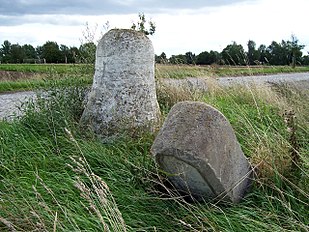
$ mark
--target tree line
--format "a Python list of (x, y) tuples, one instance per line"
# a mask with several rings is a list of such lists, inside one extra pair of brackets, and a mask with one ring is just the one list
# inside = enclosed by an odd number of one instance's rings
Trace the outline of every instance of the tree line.
[[(242, 45), (235, 42), (226, 46), (221, 52), (215, 51), (203, 51), (197, 55), (189, 51), (184, 54), (174, 55), (168, 58), (164, 52), (155, 56), (156, 63), (171, 64), (186, 64), (209, 65), (213, 64), (224, 65), (261, 65), (265, 64), (274, 65), (309, 65), (309, 56), (302, 53), (304, 46), (299, 43), (296, 37), (292, 35), (290, 40), (287, 41), (283, 40), (279, 43), (274, 41), (268, 46), (262, 44), (258, 48), (253, 40), (248, 40), (246, 52)], [(69, 47), (63, 44), (59, 45), (56, 42), (48, 41), (44, 44), (35, 48), (29, 44), (22, 45), (16, 44), (12, 44), (6, 39), (0, 47), (0, 62), (3, 63), (94, 63), (96, 47), (95, 43), (89, 42), (82, 44), (79, 48), (75, 47)]]
[(160, 55), (156, 56), (156, 63), (185, 64), (209, 65), (213, 64), (224, 65), (262, 65), (266, 64), (273, 65), (291, 65), (294, 67), (297, 65), (309, 65), (309, 58), (308, 54), (303, 56), (302, 50), (305, 46), (299, 44), (298, 40), (293, 34), (290, 40), (287, 41), (283, 40), (279, 43), (274, 41), (268, 46), (262, 44), (258, 48), (253, 40), (249, 40), (247, 44), (247, 50), (246, 52), (242, 45), (235, 42), (226, 46), (221, 52), (213, 51), (204, 51), (197, 55), (189, 51), (184, 54), (174, 55), (173, 54), (169, 59), (163, 51)]
[(5, 40), (0, 48), (0, 62), (3, 63), (94, 63), (95, 59), (95, 54), (96, 46), (93, 42), (89, 42), (82, 44), (79, 48), (75, 47), (69, 47), (63, 44), (59, 45), (55, 42), (51, 41), (48, 41), (44, 44), (35, 48), (29, 44), (22, 45), (10, 43), (8, 40)]

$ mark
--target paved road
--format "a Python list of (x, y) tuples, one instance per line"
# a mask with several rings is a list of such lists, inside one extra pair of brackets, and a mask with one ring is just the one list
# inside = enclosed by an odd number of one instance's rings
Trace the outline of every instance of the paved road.
[[(297, 87), (309, 89), (309, 72), (307, 73), (295, 73), (287, 74), (265, 75), (253, 76), (231, 77), (220, 77), (215, 79), (218, 84), (222, 86), (228, 86), (240, 84), (240, 85), (244, 85), (252, 83), (257, 83), (255, 84), (264, 83), (278, 83), (282, 82), (287, 83), (291, 83)], [(191, 89), (207, 90), (208, 86), (214, 79), (208, 78), (209, 79), (202, 78), (198, 78), (188, 77), (190, 78), (178, 79), (162, 79), (164, 85), (179, 86), (184, 87), (188, 87)]]
[(274, 83), (278, 83), (282, 82), (291, 83), (298, 85), (301, 83), (305, 85), (304, 87), (309, 88), (309, 74), (308, 72), (306, 73), (294, 73), (286, 74), (266, 75), (255, 76), (237, 77), (217, 78), (217, 79), (221, 84), (226, 85), (230, 85), (231, 83), (236, 84), (243, 84), (252, 82), (259, 83), (267, 82)]
[[(233, 77), (221, 77), (216, 79), (219, 84), (223, 86), (229, 86), (235, 84), (246, 84), (254, 82), (256, 83), (273, 82), (277, 83), (282, 82), (292, 83), (301, 88), (309, 89), (309, 73), (294, 73), (290, 74), (282, 74), (262, 76)], [(19, 106), (28, 99), (35, 96), (35, 92), (19, 92), (15, 93), (0, 94), (0, 120), (4, 119), (11, 120), (17, 114), (18, 116), (21, 112), (18, 110), (18, 106)], [(184, 86), (189, 87), (195, 89), (195, 88), (205, 90), (207, 90), (207, 84), (210, 82), (205, 81), (205, 78), (186, 78), (184, 79), (163, 79), (164, 84), (168, 85), (179, 86)]]
[(20, 115), (21, 113), (18, 108), (20, 107), (22, 103), (26, 101), (27, 99), (35, 97), (35, 93), (30, 91), (26, 91), (28, 92), (18, 92), (12, 93), (0, 94), (0, 120), (3, 119), (12, 120), (16, 115)]

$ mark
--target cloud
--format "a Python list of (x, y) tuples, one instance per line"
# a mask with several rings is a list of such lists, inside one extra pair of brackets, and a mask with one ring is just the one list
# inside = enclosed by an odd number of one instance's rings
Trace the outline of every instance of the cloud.
[(0, 15), (0, 26), (12, 26), (30, 24), (36, 23), (45, 24), (57, 25), (70, 26), (75, 26), (79, 25), (84, 24), (84, 21), (79, 20), (78, 17), (70, 17), (66, 15), (62, 14), (63, 15), (44, 15), (46, 14), (38, 15), (33, 14), (31, 15), (24, 15), (18, 16), (14, 15), (4, 16)]
[[(31, 14), (29, 15), (38, 14), (36, 15), (45, 14), (92, 14), (96, 12), (100, 12), (105, 4), (99, 4), (98, 0), (91, 1), (81, 0), (64, 0), (66, 1), (60, 0), (45, 1), (37, 0), (4, 0), (4, 3), (1, 4), (0, 15), (26, 15)], [(106, 4), (106, 11), (109, 11), (111, 4)]]
[[(103, 25), (109, 20), (111, 28), (130, 28), (132, 22), (138, 20), (137, 12), (145, 12), (147, 19), (151, 18), (156, 23), (157, 27), (155, 35), (150, 37), (153, 42), (157, 55), (164, 51), (168, 55), (184, 54), (187, 50), (197, 54), (203, 51), (215, 50), (220, 52), (227, 45), (235, 41), (241, 44), (246, 48), (246, 44), (249, 39), (254, 40), (258, 45), (262, 44), (269, 45), (273, 39), (279, 43), (282, 39), (289, 40), (292, 33), (296, 35), (299, 40), (300, 44), (309, 45), (309, 32), (306, 28), (307, 10), (309, 6), (309, 0), (294, 0), (293, 5), (287, 0), (257, 0), (253, 1), (229, 0), (210, 1), (204, 0), (189, 1), (163, 0), (76, 0), (53, 0), (53, 3), (48, 3), (42, 0), (0, 0), (1, 4), (10, 3), (13, 9), (17, 1), (26, 8), (41, 5), (42, 12), (34, 14), (39, 11), (32, 8), (32, 15), (26, 9), (22, 15), (14, 13), (3, 15), (3, 4), (0, 8), (0, 33), (2, 40), (6, 39), (13, 43), (41, 45), (48, 41), (56, 41), (60, 44), (79, 46), (85, 29), (85, 23), (88, 22), (92, 31), (97, 27), (95, 41), (101, 37), (101, 33), (106, 31)], [(64, 13), (57, 12), (55, 6), (61, 8)], [(42, 9), (50, 7), (54, 5), (54, 10)], [(121, 11), (133, 13), (116, 13)], [(144, 9), (151, 8), (149, 13)], [(11, 12), (17, 12), (16, 8)], [(110, 11), (114, 13), (105, 13)]]
[(149, 13), (157, 13), (161, 11), (188, 9), (199, 9), (204, 7), (228, 5), (234, 3), (243, 2), (246, 0), (220, 0), (216, 1), (210, 0), (181, 1), (177, 0), (135, 0), (63, 0), (54, 0), (50, 1), (36, 0), (2, 0), (0, 11), (0, 15), (8, 15), (49, 14), (66, 14), (89, 15), (116, 14), (126, 14), (142, 12)]
[[(247, 43), (249, 39), (254, 40), (258, 46), (261, 44), (269, 45), (273, 40), (279, 42), (283, 39), (290, 40), (291, 34), (295, 34), (299, 40), (299, 44), (309, 45), (309, 32), (306, 28), (306, 12), (309, 6), (309, 0), (295, 0), (295, 4), (291, 5), (285, 1), (279, 0), (262, 0), (258, 2), (246, 2), (235, 5), (230, 5), (202, 9), (189, 14), (187, 12), (179, 13), (179, 15), (171, 14), (160, 15), (153, 18), (157, 26), (157, 31), (153, 38), (154, 45), (157, 53), (165, 52), (168, 56), (172, 54), (183, 54), (189, 51), (197, 54), (203, 51), (208, 51), (212, 50), (221, 51), (229, 44), (235, 41), (247, 48)], [(308, 50), (309, 46), (305, 48)]]

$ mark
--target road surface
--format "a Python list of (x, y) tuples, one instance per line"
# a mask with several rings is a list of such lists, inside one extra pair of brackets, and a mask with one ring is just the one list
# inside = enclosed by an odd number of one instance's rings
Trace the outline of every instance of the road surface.
[(10, 120), (14, 118), (16, 116), (21, 114), (19, 107), (30, 98), (34, 98), (35, 97), (35, 93), (31, 91), (26, 91), (28, 92), (18, 92), (10, 93), (0, 94), (0, 120), (5, 119)]

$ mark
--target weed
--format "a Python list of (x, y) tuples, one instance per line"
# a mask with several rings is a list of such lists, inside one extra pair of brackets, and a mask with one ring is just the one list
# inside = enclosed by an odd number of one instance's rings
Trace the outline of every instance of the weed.
[(183, 84), (180, 82), (176, 80), (172, 80), (168, 81), (157, 80), (156, 86), (158, 87), (156, 88), (158, 100), (161, 109), (163, 113), (169, 111), (171, 107), (175, 104), (180, 101), (184, 101), (189, 100), (194, 101), (200, 99), (201, 96), (205, 90), (197, 89), (194, 87), (192, 87), (190, 82), (188, 81), (187, 83)]

